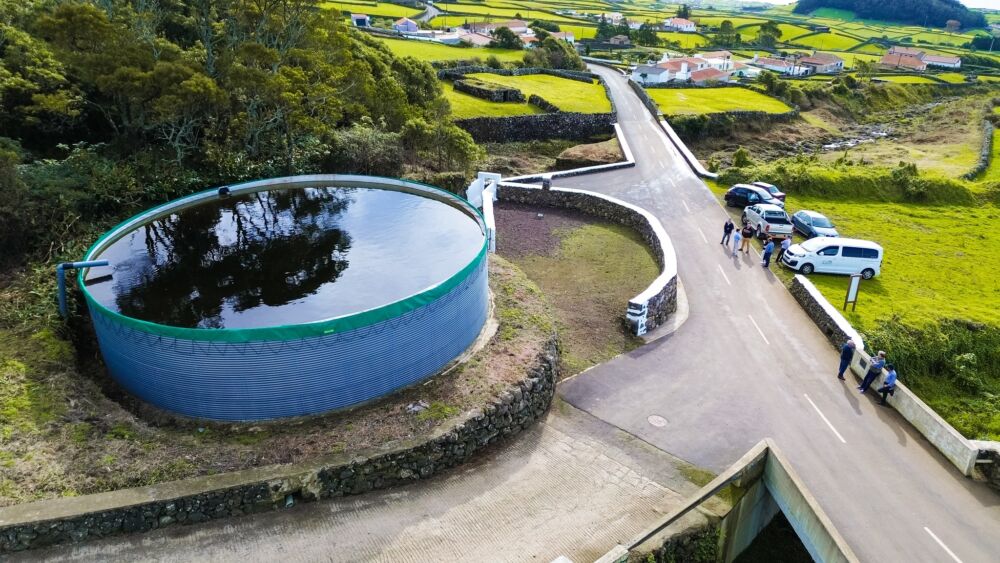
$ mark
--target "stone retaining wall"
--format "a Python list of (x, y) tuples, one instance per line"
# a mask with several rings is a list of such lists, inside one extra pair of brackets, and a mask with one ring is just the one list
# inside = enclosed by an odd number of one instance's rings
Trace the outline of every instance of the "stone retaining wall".
[(628, 83), (629, 85), (649, 112), (656, 118), (660, 117), (661, 113), (657, 104), (652, 99), (642, 86), (629, 78)]
[(563, 111), (555, 105), (538, 95), (533, 94), (528, 97), (528, 103), (529, 103), (538, 107), (544, 111), (551, 113), (559, 113)]
[(294, 466), (273, 466), (92, 495), (35, 502), (0, 509), (0, 554), (63, 543), (80, 542), (119, 534), (148, 531), (176, 524), (191, 524), (203, 521), (291, 507), (297, 502), (359, 494), (424, 479), (469, 460), (472, 455), (506, 437), (515, 435), (541, 417), (551, 404), (558, 375), (558, 351), (553, 337), (526, 377), (484, 408), (463, 415), (427, 436), (399, 445), (392, 449), (336, 454)]
[(650, 553), (646, 560), (658, 563), (673, 563), (677, 562), (694, 563), (715, 563), (719, 556), (719, 539), (720, 529), (718, 523), (708, 522), (704, 527), (689, 529), (681, 533), (668, 538)]
[(476, 79), (468, 78), (470, 79), (458, 79), (453, 82), (454, 89), (491, 102), (522, 102), (526, 101), (524, 94), (517, 88), (492, 83)]
[(438, 78), (444, 80), (453, 80), (460, 79), (468, 74), (479, 73), (486, 73), (507, 76), (521, 76), (537, 74), (544, 74), (557, 77), (591, 83), (594, 79), (601, 80), (600, 76), (589, 72), (531, 67), (508, 69), (500, 69), (483, 66), (464, 65), (438, 70)]
[(497, 193), (499, 200), (537, 206), (548, 206), (572, 209), (629, 227), (639, 233), (652, 250), (661, 272), (660, 276), (642, 293), (631, 300), (647, 304), (646, 329), (650, 330), (664, 323), (677, 308), (677, 274), (674, 250), (666, 234), (656, 219), (641, 209), (600, 194), (577, 190), (555, 188), (544, 190), (538, 187), (516, 184), (502, 183)]
[(771, 113), (760, 111), (735, 111), (696, 115), (666, 116), (668, 121), (680, 137), (686, 140), (692, 140), (705, 137), (724, 135), (734, 130), (751, 126), (756, 127), (778, 123), (784, 123), (792, 121), (798, 117), (799, 113), (798, 108), (784, 113)]
[(471, 134), (476, 142), (505, 142), (539, 140), (558, 138), (574, 140), (587, 140), (596, 136), (608, 136), (614, 133), (615, 113), (584, 114), (584, 113), (563, 112), (504, 117), (480, 117), (457, 120), (454, 123)]
[(802, 307), (807, 314), (827, 337), (834, 346), (838, 348), (849, 338), (854, 340), (858, 348), (863, 349), (864, 343), (860, 335), (832, 306), (820, 293), (808, 279), (801, 275), (795, 275), (789, 287), (789, 291)]

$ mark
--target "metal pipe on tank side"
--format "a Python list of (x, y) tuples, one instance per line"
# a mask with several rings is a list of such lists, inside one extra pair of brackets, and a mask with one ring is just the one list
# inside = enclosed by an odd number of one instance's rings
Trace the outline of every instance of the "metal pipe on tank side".
[(70, 262), (59, 263), (56, 268), (58, 295), (59, 310), (61, 317), (66, 318), (68, 313), (67, 312), (65, 278), (65, 270), (105, 266), (109, 266), (109, 260), (96, 260), (94, 261)]

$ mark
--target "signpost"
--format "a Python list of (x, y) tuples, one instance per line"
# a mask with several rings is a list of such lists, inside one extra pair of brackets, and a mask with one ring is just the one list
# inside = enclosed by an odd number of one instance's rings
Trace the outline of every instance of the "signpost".
[(856, 308), (859, 287), (862, 278), (861, 274), (852, 274), (851, 277), (850, 282), (844, 304), (843, 309), (846, 310), (849, 303), (852, 304), (852, 310), (853, 312)]

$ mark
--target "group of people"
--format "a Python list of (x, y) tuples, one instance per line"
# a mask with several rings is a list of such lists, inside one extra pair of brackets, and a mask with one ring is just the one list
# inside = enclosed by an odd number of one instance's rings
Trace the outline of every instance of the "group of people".
[[(738, 230), (731, 218), (727, 218), (723, 228), (723, 236), (720, 244), (727, 246), (732, 239), (732, 249), (731, 256), (735, 257), (739, 251), (749, 255), (750, 249), (750, 242), (754, 232), (753, 228), (748, 223), (744, 222), (742, 228)], [(791, 237), (782, 238), (779, 245), (775, 244), (776, 237), (769, 237), (765, 239), (762, 256), (761, 266), (769, 269), (771, 258), (777, 247), (778, 251), (777, 261), (780, 260), (783, 254), (791, 246)]]
[[(885, 367), (887, 374), (882, 386), (876, 390), (881, 396), (880, 405), (887, 405), (887, 397), (894, 394), (898, 376), (894, 364), (886, 364), (886, 352), (879, 350), (877, 355), (871, 358), (871, 363), (861, 384), (857, 388), (861, 394), (865, 393), (870, 387)], [(845, 380), (844, 375), (853, 360), (856, 344), (852, 339), (848, 339), (842, 347), (839, 371), (837, 376), (841, 381)]]

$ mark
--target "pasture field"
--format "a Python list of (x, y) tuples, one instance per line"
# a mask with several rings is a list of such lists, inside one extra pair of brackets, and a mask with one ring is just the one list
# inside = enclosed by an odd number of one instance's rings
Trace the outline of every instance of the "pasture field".
[(763, 18), (755, 18), (739, 16), (734, 16), (714, 15), (714, 12), (712, 16), (701, 15), (696, 12), (693, 14), (691, 19), (700, 25), (719, 27), (722, 21), (728, 20), (732, 22), (733, 26), (737, 28), (745, 26), (760, 25), (768, 21)]
[(611, 105), (603, 86), (595, 80), (590, 83), (541, 74), (518, 76), (507, 76), (485, 73), (470, 74), (470, 77), (517, 88), (522, 91), (527, 98), (534, 94), (540, 96), (564, 111), (568, 112), (591, 113), (606, 113), (611, 111)]
[(736, 111), (762, 111), (770, 113), (784, 113), (792, 110), (784, 102), (749, 89), (726, 87), (722, 88), (651, 88), (646, 90), (665, 115), (696, 115)]
[(467, 60), (473, 58), (484, 59), (492, 55), (497, 57), (502, 61), (512, 62), (522, 60), (524, 52), (519, 50), (514, 50), (487, 48), (471, 48), (455, 47), (426, 41), (384, 38), (377, 39), (384, 43), (396, 54), (402, 56), (410, 56), (423, 61), (434, 61)]
[(830, 33), (822, 33), (800, 37), (785, 41), (819, 50), (847, 50), (860, 44), (862, 42), (856, 38), (841, 34), (841, 33), (832, 32)]
[(854, 53), (858, 53), (875, 55), (880, 56), (886, 53), (887, 49), (878, 45), (868, 43), (855, 48), (850, 52)]
[(656, 35), (664, 41), (678, 41), (682, 49), (697, 49), (709, 45), (710, 41), (706, 37), (692, 33), (668, 32), (657, 32)]
[(396, 18), (409, 17), (411, 18), (421, 13), (423, 10), (410, 8), (385, 2), (371, 4), (340, 2), (326, 2), (321, 4), (321, 8), (337, 10), (344, 13), (360, 13), (378, 17), (391, 17)]
[[(996, 182), (1000, 182), (1000, 133), (994, 131), (993, 138), (992, 155), (989, 167), (978, 179), (982, 181), (991, 183)], [(994, 113), (1000, 113), (1000, 107), (993, 107)]]
[[(439, 9), (445, 10), (449, 15), (470, 14), (469, 21), (476, 21), (492, 20), (494, 21), (514, 19), (519, 14), (526, 22), (536, 19), (555, 22), (579, 23), (581, 20), (568, 17), (541, 10), (537, 7), (533, 8), (527, 5), (522, 8), (500, 8), (489, 5), (457, 4), (438, 4)], [(475, 20), (473, 16), (481, 16)]]
[(965, 75), (957, 72), (949, 72), (947, 73), (935, 74), (933, 76), (940, 80), (950, 83), (958, 84), (965, 83)]
[(926, 76), (906, 75), (875, 75), (874, 78), (878, 80), (900, 84), (934, 84), (938, 82)]
[(454, 90), (453, 84), (449, 82), (443, 82), (444, 95), (451, 105), (453, 119), (463, 119), (479, 117), (503, 117), (543, 113), (541, 109), (525, 102), (518, 103), (510, 102), (501, 103), (488, 101), (478, 97)]

